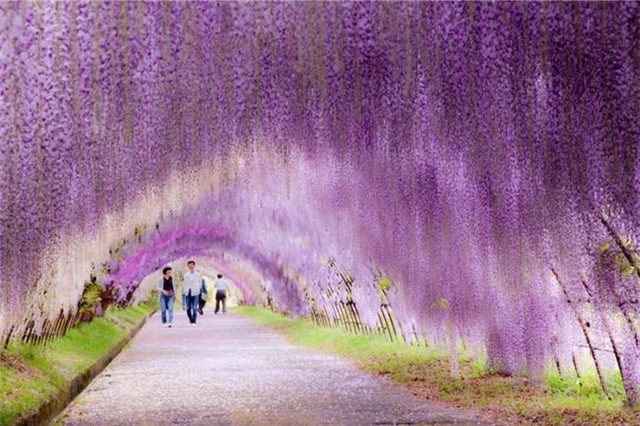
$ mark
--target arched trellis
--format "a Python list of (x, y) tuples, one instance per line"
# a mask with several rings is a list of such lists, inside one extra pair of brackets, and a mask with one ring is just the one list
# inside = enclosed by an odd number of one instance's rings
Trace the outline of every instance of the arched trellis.
[[(177, 258), (190, 257), (208, 257), (213, 258), (229, 253), (247, 261), (269, 281), (273, 283), (273, 287), (269, 289), (273, 297), (289, 299), (283, 305), (291, 309), (290, 313), (301, 314), (304, 308), (302, 290), (296, 285), (282, 289), (283, 283), (293, 282), (284, 268), (250, 245), (233, 239), (233, 234), (217, 223), (200, 223), (194, 226), (187, 224), (181, 229), (176, 227), (162, 231), (156, 231), (142, 243), (131, 248), (131, 253), (123, 253), (123, 259), (111, 265), (109, 274), (104, 281), (105, 285), (111, 288), (118, 288), (119, 297), (124, 298), (133, 291), (143, 278)], [(247, 300), (251, 301), (256, 299), (256, 293), (263, 292), (265, 289), (250, 287), (248, 283), (238, 279), (237, 285)], [(296, 305), (301, 311), (295, 311)], [(291, 302), (298, 300), (297, 304)]]
[[(206, 258), (217, 268), (227, 272), (242, 293), (247, 303), (252, 304), (259, 303), (288, 315), (309, 317), (320, 326), (341, 327), (353, 333), (383, 333), (393, 341), (399, 338), (389, 301), (385, 296), (379, 300), (379, 309), (373, 320), (363, 321), (354, 297), (353, 278), (347, 270), (340, 269), (332, 259), (325, 264), (324, 280), (333, 275), (333, 283), (318, 285), (308, 285), (292, 270), (270, 258), (254, 246), (234, 240), (232, 232), (219, 223), (199, 221), (197, 225), (186, 224), (184, 229), (173, 227), (163, 231), (159, 229), (142, 243), (131, 248), (131, 253), (124, 253), (122, 260), (113, 265), (113, 269), (104, 281), (109, 288), (117, 287), (121, 298), (131, 294), (143, 278), (177, 258), (194, 257)], [(241, 273), (249, 267), (262, 277), (261, 282), (244, 280)], [(237, 257), (244, 262), (228, 262), (229, 255)]]
[[(369, 281), (368, 261), (389, 271), (395, 287), (391, 295), (404, 334), (428, 332), (446, 340), (447, 323), (489, 350), (490, 359), (510, 374), (541, 374), (549, 355), (568, 354), (591, 333), (621, 345), (631, 390), (640, 388), (640, 345), (634, 324), (638, 319), (640, 165), (638, 151), (638, 4), (634, 2), (531, 3), (345, 2), (278, 4), (214, 2), (2, 2), (0, 10), (0, 102), (0, 330), (19, 316), (32, 329), (60, 328), (59, 306), (44, 300), (59, 288), (70, 307), (92, 263), (106, 259), (102, 252), (76, 256), (88, 246), (77, 241), (97, 239), (95, 247), (107, 247), (123, 236), (115, 226), (95, 235), (103, 220), (119, 220), (126, 209), (153, 207), (140, 221), (153, 221), (159, 210), (168, 213), (202, 196), (217, 165), (224, 176), (248, 152), (257, 152), (249, 174), (256, 191), (237, 191), (222, 203), (227, 229), (236, 229), (234, 238), (266, 256), (265, 270), (287, 266), (312, 281), (321, 267), (303, 257), (320, 253), (347, 265), (357, 284)], [(603, 331), (567, 325), (573, 303), (602, 317)], [(609, 340), (606, 324), (621, 317), (625, 326)], [(57, 261), (67, 272), (39, 286)], [(179, 184), (169, 190), (175, 170), (186, 172)], [(263, 232), (256, 242), (248, 235), (247, 227)], [(160, 196), (139, 202), (145, 189)], [(117, 267), (119, 252), (106, 267)]]
[[(370, 333), (377, 332), (385, 334), (392, 340), (396, 340), (398, 336), (387, 297), (380, 301), (380, 309), (374, 321), (363, 321), (353, 295), (353, 280), (348, 271), (339, 269), (333, 260), (326, 262), (323, 278), (329, 280), (325, 285), (307, 285), (295, 271), (269, 257), (253, 245), (235, 240), (232, 232), (219, 223), (200, 221), (196, 224), (179, 220), (175, 222), (169, 221), (165, 227), (158, 226), (132, 244), (112, 252), (113, 258), (104, 264), (106, 275), (98, 279), (104, 287), (102, 295), (106, 297), (101, 306), (101, 311), (112, 303), (127, 304), (143, 279), (178, 258), (207, 258), (213, 266), (228, 273), (248, 303), (253, 304), (262, 301), (265, 306), (289, 315), (309, 317), (321, 326), (340, 327), (355, 333)], [(5, 345), (9, 338), (18, 336), (24, 341), (30, 343), (45, 343), (53, 337), (62, 335), (77, 322), (94, 317), (79, 310), (67, 313), (63, 311), (53, 320), (46, 318), (39, 325), (33, 320), (28, 321), (21, 330), (12, 331), (6, 338)], [(263, 279), (259, 281), (243, 279), (242, 274), (248, 267)], [(242, 260), (229, 262), (229, 256)], [(92, 281), (97, 281), (98, 277), (92, 277)]]

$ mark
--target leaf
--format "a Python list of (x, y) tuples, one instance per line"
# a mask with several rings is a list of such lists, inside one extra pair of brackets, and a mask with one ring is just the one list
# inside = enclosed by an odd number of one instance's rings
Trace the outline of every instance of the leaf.
[(622, 275), (632, 275), (636, 273), (636, 268), (628, 264), (624, 265), (621, 265), (620, 267), (620, 271)]
[(378, 280), (378, 284), (381, 290), (386, 291), (388, 291), (391, 287), (391, 281), (390, 279), (385, 277), (386, 278), (381, 278)]
[(447, 299), (443, 298), (442, 298), (438, 300), (437, 305), (440, 308), (444, 310), (445, 310), (449, 309), (450, 305), (449, 301)]

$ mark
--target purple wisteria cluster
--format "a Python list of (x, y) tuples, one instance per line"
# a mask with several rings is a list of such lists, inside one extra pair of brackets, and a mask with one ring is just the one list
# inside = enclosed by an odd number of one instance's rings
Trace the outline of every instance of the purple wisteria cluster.
[[(6, 2), (0, 4), (0, 338), (19, 320), (57, 315), (59, 308), (39, 308), (28, 301), (68, 284), (43, 272), (62, 249), (72, 252), (65, 235), (79, 235), (91, 242), (103, 221), (135, 206), (149, 194), (162, 194), (181, 172), (183, 195), (178, 205), (156, 205), (168, 214), (148, 219), (146, 235), (138, 241), (130, 239), (105, 270), (103, 282), (123, 299), (148, 274), (172, 259), (193, 255), (242, 260), (226, 267), (241, 278), (244, 263), (262, 274), (265, 282), (238, 279), (247, 301), (262, 301), (267, 293), (277, 309), (302, 316), (334, 299), (353, 297), (364, 321), (375, 323), (380, 303), (379, 277), (389, 280), (388, 299), (406, 340), (421, 339), (457, 350), (457, 341), (486, 350), (490, 363), (508, 373), (539, 377), (553, 363), (562, 374), (574, 368), (620, 368), (629, 399), (637, 400), (640, 374), (639, 302), (640, 266), (640, 7), (636, 2), (605, 3), (471, 2), (467, 3), (377, 2), (240, 3), (222, 2)], [(213, 176), (220, 184), (195, 197), (189, 186)], [(95, 242), (103, 247), (117, 245), (120, 234)], [(336, 271), (347, 273), (354, 281), (348, 290)], [(75, 303), (82, 294), (68, 290), (66, 300)], [(94, 258), (96, 266), (110, 259)]]

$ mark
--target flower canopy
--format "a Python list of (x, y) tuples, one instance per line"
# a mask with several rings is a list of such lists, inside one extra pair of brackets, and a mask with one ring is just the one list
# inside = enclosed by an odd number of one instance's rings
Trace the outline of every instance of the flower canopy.
[[(89, 276), (96, 273), (123, 300), (146, 276), (173, 259), (197, 255), (224, 263), (240, 277), (247, 301), (262, 301), (267, 293), (281, 310), (301, 315), (341, 294), (338, 270), (348, 272), (354, 286), (349, 290), (364, 318), (374, 323), (380, 302), (377, 280), (383, 275), (391, 283), (387, 295), (405, 335), (421, 335), (437, 341), (449, 338), (452, 324), (459, 337), (487, 350), (488, 356), (511, 372), (540, 371), (552, 356), (566, 364), (583, 339), (568, 299), (595, 305), (601, 337), (610, 319), (624, 318), (629, 325), (613, 330), (631, 361), (638, 358), (637, 324), (639, 292), (637, 241), (640, 234), (640, 10), (638, 3), (437, 2), (131, 2), (5, 2), (0, 4), (0, 337), (21, 320), (53, 318), (61, 310), (74, 310)], [(247, 278), (250, 264), (265, 280)]]

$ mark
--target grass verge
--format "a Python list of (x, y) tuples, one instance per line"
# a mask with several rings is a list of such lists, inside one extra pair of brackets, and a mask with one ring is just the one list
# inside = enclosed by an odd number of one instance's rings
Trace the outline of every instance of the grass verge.
[(87, 370), (98, 360), (110, 352), (133, 329), (154, 309), (151, 305), (143, 304), (125, 309), (110, 307), (103, 317), (97, 318), (90, 322), (81, 324), (71, 330), (63, 337), (54, 340), (45, 346), (26, 345), (19, 342), (11, 342), (7, 350), (0, 350), (0, 425), (10, 425), (15, 423), (24, 415), (33, 411), (67, 385), (71, 379)]
[[(292, 319), (261, 308), (245, 306), (235, 310), (286, 336), (291, 343), (347, 358), (364, 370), (387, 377), (425, 399), (443, 402), (451, 406), (478, 409), (487, 419), (501, 421), (506, 424), (533, 425), (640, 425), (640, 409), (624, 408), (621, 392), (611, 400), (604, 397), (599, 390), (597, 379), (584, 376), (581, 380), (562, 379), (550, 373), (544, 385), (533, 385), (525, 378), (499, 376), (488, 370), (483, 362), (462, 356), (460, 360), (460, 375), (454, 379), (449, 375), (448, 354), (442, 350), (392, 343), (382, 336), (358, 336), (339, 329), (322, 328), (307, 320)], [(612, 382), (616, 384), (617, 378), (612, 378)]]

